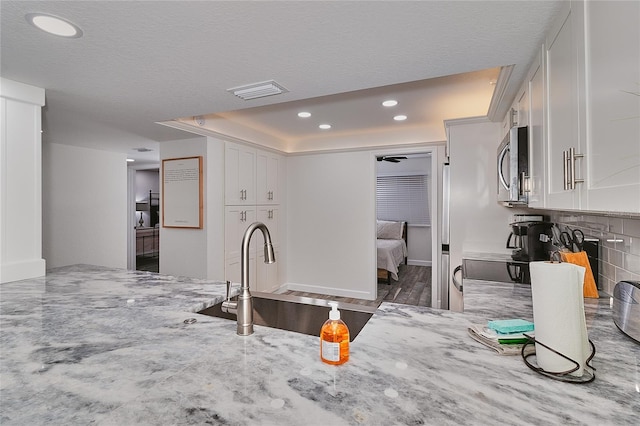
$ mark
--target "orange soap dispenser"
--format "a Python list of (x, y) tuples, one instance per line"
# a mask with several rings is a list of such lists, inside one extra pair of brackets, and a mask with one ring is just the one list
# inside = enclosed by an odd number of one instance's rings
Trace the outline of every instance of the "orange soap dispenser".
[(349, 341), (350, 339), (348, 327), (340, 318), (340, 312), (337, 308), (337, 302), (327, 302), (332, 308), (329, 314), (329, 318), (322, 326), (320, 334), (320, 350), (321, 360), (326, 363), (333, 365), (339, 365), (348, 361), (349, 357)]

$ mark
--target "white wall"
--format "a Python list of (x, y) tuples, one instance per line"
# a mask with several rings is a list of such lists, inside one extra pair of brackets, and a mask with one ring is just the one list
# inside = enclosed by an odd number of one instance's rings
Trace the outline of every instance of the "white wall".
[(44, 104), (45, 94), (43, 89), (1, 78), (0, 91), (0, 214), (0, 283), (43, 276), (45, 272), (45, 261), (42, 256), (42, 222), (41, 127), (41, 108)]
[(286, 264), (287, 276), (287, 285), (289, 289), (368, 299), (375, 299), (375, 266), (374, 160), (370, 151), (290, 156), (287, 160), (287, 207), (286, 232), (288, 255)]
[[(451, 175), (450, 190), (450, 268), (452, 273), (455, 267), (462, 264), (463, 252), (511, 253), (504, 247), (510, 230), (509, 225), (514, 210), (497, 204), (497, 177), (496, 152), (500, 139), (500, 123), (470, 121), (468, 124), (458, 124), (449, 126), (450, 160), (450, 169)], [(461, 295), (451, 286), (451, 309), (459, 311), (463, 308)]]
[(43, 254), (49, 268), (82, 263), (110, 267), (127, 268), (127, 171), (126, 154), (90, 149), (58, 144), (43, 143)]
[[(160, 248), (159, 269), (160, 273), (175, 276), (183, 276), (224, 281), (224, 142), (210, 137), (199, 137), (191, 139), (163, 142), (160, 146), (160, 154), (161, 164), (163, 159), (203, 156), (204, 200), (204, 223), (202, 229), (175, 228), (160, 228)], [(162, 166), (159, 174), (162, 181)]]

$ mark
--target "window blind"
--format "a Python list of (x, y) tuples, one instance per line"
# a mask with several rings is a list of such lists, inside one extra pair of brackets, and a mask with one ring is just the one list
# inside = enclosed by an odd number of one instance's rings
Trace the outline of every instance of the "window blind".
[(382, 220), (405, 221), (413, 225), (430, 225), (430, 214), (429, 175), (420, 175), (384, 176), (377, 176), (377, 188), (376, 192), (377, 206), (377, 218)]

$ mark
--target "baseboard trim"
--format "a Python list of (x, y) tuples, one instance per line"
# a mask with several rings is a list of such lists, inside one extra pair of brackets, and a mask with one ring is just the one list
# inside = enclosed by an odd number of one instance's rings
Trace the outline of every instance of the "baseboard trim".
[(46, 275), (46, 261), (43, 259), (34, 259), (32, 260), (3, 263), (0, 268), (0, 283), (4, 283), (41, 277)]
[(432, 265), (432, 261), (415, 260), (409, 259), (408, 258), (407, 263), (408, 265), (415, 266), (420, 266), (431, 267)]

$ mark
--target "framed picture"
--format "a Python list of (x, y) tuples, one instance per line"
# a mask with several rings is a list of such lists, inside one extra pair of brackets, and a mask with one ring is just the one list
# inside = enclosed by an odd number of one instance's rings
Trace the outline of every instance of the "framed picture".
[(201, 229), (203, 225), (203, 173), (202, 166), (203, 160), (201, 156), (162, 160), (162, 226), (166, 228), (192, 228)]

